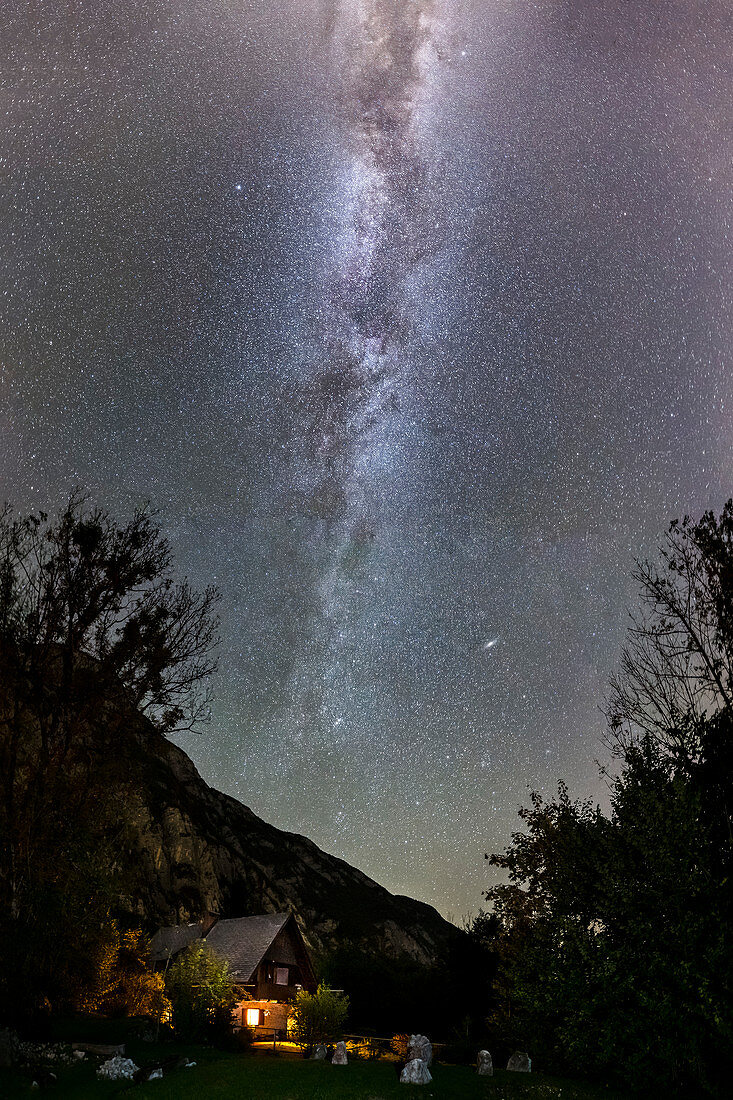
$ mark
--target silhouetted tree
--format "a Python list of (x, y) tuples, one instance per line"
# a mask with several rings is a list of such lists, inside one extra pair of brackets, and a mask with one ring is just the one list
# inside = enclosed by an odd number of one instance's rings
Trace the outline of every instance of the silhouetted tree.
[(733, 708), (733, 501), (727, 502), (719, 518), (709, 511), (695, 524), (688, 517), (672, 523), (660, 551), (660, 562), (640, 561), (634, 574), (640, 589), (640, 612), (633, 617), (627, 643), (622, 652), (619, 673), (612, 678), (610, 699), (607, 709), (612, 747), (622, 756), (628, 746), (649, 738), (663, 755), (671, 757), (676, 764), (689, 769), (700, 757), (711, 717)]
[[(15, 518), (7, 505), (0, 517), (0, 919), (6, 945), (23, 943), (26, 967), (16, 978), (41, 1001), (65, 968), (63, 928), (103, 926), (109, 906), (105, 845), (114, 850), (114, 830), (122, 827), (120, 794), (129, 726), (166, 733), (194, 727), (208, 716), (208, 683), (215, 666), (218, 625), (215, 587), (199, 592), (174, 579), (171, 550), (148, 507), (139, 508), (127, 524), (117, 524), (104, 509), (90, 506), (82, 495), (75, 493), (55, 520), (42, 513)], [(85, 950), (77, 941), (76, 954), (82, 966)], [(139, 721), (144, 714), (153, 726)]]
[(508, 882), (487, 892), (502, 927), (495, 1025), (510, 1040), (532, 1048), (544, 1064), (615, 1079), (646, 1094), (668, 1091), (688, 1095), (724, 1095), (733, 1061), (731, 1010), (733, 895), (731, 889), (731, 806), (733, 799), (732, 677), (733, 637), (733, 504), (729, 502), (718, 519), (709, 512), (698, 522), (672, 523), (658, 563), (640, 563), (641, 611), (634, 619), (608, 701), (609, 741), (619, 763), (619, 773), (611, 779), (611, 817), (590, 804), (573, 802), (562, 784), (556, 798), (546, 803), (537, 793), (521, 815), (526, 829), (514, 835), (508, 851), (491, 859), (508, 874)]

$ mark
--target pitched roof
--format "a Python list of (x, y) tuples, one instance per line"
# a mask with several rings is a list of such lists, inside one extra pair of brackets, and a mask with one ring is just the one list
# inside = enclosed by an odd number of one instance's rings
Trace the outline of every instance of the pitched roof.
[(229, 963), (232, 976), (246, 982), (250, 979), (270, 946), (290, 918), (290, 913), (279, 913), (220, 920), (215, 924), (206, 937), (206, 942), (215, 950), (218, 955)]
[(201, 921), (189, 924), (165, 927), (159, 929), (152, 938), (150, 946), (151, 957), (156, 962), (163, 962), (172, 958), (190, 944), (202, 936), (203, 927)]

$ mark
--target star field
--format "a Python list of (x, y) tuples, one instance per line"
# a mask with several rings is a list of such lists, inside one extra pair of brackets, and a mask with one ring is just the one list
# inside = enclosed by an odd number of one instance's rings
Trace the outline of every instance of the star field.
[(22, 5), (11, 0), (0, 15), (0, 89), (3, 255), (0, 294), (0, 489), (16, 506), (54, 508), (78, 484), (121, 516), (145, 498), (159, 508), (182, 571), (197, 585), (213, 581), (223, 590), (224, 636), (212, 724), (182, 741), (206, 779), (279, 826), (304, 833), (394, 890), (422, 898), (456, 917), (477, 909), (489, 880), (483, 853), (504, 848), (530, 786), (550, 792), (562, 777), (576, 794), (603, 799), (600, 705), (624, 635), (634, 558), (650, 553), (671, 517), (719, 506), (733, 493), (733, 372), (730, 365), (733, 112), (733, 12), (723, 1), (663, 0), (654, 5), (584, 0), (172, 0)]

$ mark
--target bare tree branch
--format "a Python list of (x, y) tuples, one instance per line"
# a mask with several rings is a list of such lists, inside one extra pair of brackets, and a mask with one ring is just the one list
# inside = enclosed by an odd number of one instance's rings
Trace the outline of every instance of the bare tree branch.
[(612, 678), (606, 711), (609, 722), (611, 747), (620, 754), (644, 736), (683, 763), (692, 763), (699, 754), (701, 733), (710, 717), (733, 708), (733, 654), (729, 627), (733, 622), (733, 502), (728, 502), (719, 519), (707, 512), (696, 525), (687, 518), (671, 525), (657, 562), (639, 561), (634, 575), (640, 586), (641, 613), (632, 620), (617, 675)]

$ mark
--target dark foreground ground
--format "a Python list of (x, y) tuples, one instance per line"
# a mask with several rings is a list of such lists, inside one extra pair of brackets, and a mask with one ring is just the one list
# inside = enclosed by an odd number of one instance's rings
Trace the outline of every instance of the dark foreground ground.
[(4, 1100), (17, 1097), (94, 1098), (128, 1096), (133, 1100), (267, 1100), (384, 1100), (394, 1097), (405, 1099), (411, 1095), (438, 1100), (511, 1100), (515, 1098), (577, 1100), (625, 1100), (624, 1094), (605, 1088), (593, 1087), (537, 1074), (526, 1075), (496, 1071), (494, 1078), (479, 1078), (470, 1067), (435, 1065), (431, 1086), (400, 1086), (394, 1064), (380, 1061), (352, 1061), (347, 1067), (335, 1067), (327, 1063), (308, 1061), (288, 1053), (224, 1053), (205, 1047), (175, 1047), (129, 1042), (125, 1053), (139, 1065), (174, 1052), (186, 1054), (197, 1066), (175, 1070), (166, 1078), (138, 1085), (100, 1081), (95, 1077), (96, 1062), (57, 1070), (58, 1081), (39, 1091), (31, 1087), (31, 1078), (14, 1071), (0, 1071), (0, 1096)]

